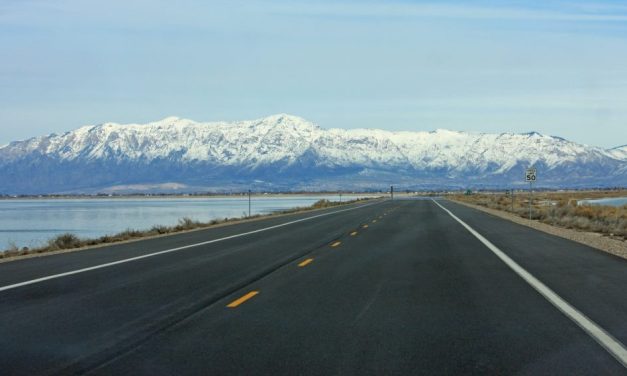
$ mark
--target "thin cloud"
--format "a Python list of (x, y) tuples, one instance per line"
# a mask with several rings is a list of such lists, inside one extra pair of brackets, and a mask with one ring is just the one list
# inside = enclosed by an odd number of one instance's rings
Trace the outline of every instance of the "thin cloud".
[(627, 14), (616, 14), (617, 10), (627, 11), (627, 9), (606, 6), (593, 8), (583, 6), (545, 9), (516, 7), (491, 7), (480, 5), (428, 3), (410, 4), (401, 2), (373, 3), (362, 3), (334, 2), (322, 4), (300, 3), (296, 5), (292, 3), (276, 3), (270, 7), (272, 13), (296, 16), (338, 17), (411, 17), (434, 18), (468, 19), (507, 20), (536, 21), (562, 21), (585, 22), (618, 22), (627, 21)]

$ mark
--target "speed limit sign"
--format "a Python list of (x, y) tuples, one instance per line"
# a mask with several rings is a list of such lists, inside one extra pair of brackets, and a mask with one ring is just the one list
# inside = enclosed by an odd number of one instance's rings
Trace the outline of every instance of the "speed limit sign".
[(525, 174), (525, 180), (528, 182), (535, 182), (536, 180), (536, 168), (527, 168)]

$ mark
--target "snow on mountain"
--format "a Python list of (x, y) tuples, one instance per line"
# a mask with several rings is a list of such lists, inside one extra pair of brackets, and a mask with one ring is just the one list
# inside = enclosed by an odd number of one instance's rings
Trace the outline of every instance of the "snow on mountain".
[(124, 124), (108, 123), (86, 126), (61, 135), (54, 134), (11, 143), (0, 148), (0, 172), (7, 178), (0, 181), (0, 193), (40, 193), (99, 188), (132, 184), (158, 184), (169, 182), (216, 188), (223, 187), (238, 188), (264, 181), (267, 189), (352, 189), (379, 188), (392, 183), (413, 187), (478, 185), (483, 186), (504, 186), (519, 182), (524, 167), (534, 165), (538, 166), (541, 181), (548, 186), (572, 185), (583, 186), (626, 185), (627, 179), (624, 175), (627, 158), (627, 146), (608, 150), (578, 144), (559, 138), (533, 132), (525, 134), (480, 134), (441, 130), (430, 132), (393, 132), (374, 129), (324, 129), (299, 117), (279, 113), (262, 119), (248, 121), (199, 123), (191, 120), (172, 117), (146, 124)]
[(623, 145), (623, 146), (616, 147), (608, 150), (608, 154), (609, 154), (616, 159), (620, 160), (627, 161), (627, 145)]

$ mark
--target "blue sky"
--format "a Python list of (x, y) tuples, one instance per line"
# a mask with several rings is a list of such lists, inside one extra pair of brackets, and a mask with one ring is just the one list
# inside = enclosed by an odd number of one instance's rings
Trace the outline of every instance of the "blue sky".
[(597, 2), (531, 2), (305, 1), (68, 1), (3, 0), (0, 4), (0, 143), (53, 132), (60, 133), (83, 125), (107, 122), (147, 122), (173, 115), (201, 121), (253, 119), (276, 113), (296, 114), (327, 128), (379, 128), (393, 130), (431, 130), (439, 128), (478, 132), (524, 132), (533, 130), (596, 146), (609, 147), (627, 144), (627, 3), (615, 1)]

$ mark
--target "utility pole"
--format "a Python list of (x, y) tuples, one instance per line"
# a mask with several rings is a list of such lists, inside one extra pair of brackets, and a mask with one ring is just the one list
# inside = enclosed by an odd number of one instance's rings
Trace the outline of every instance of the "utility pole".
[(342, 193), (340, 190), (339, 195), (339, 200), (341, 204), (342, 201)]
[(390, 188), (391, 198), (392, 201), (394, 198), (394, 188), (392, 185)]
[(513, 214), (514, 212), (514, 190), (512, 187), (511, 194), (511, 210)]
[(249, 188), (248, 193), (248, 216), (250, 219), (251, 215), (251, 191)]

